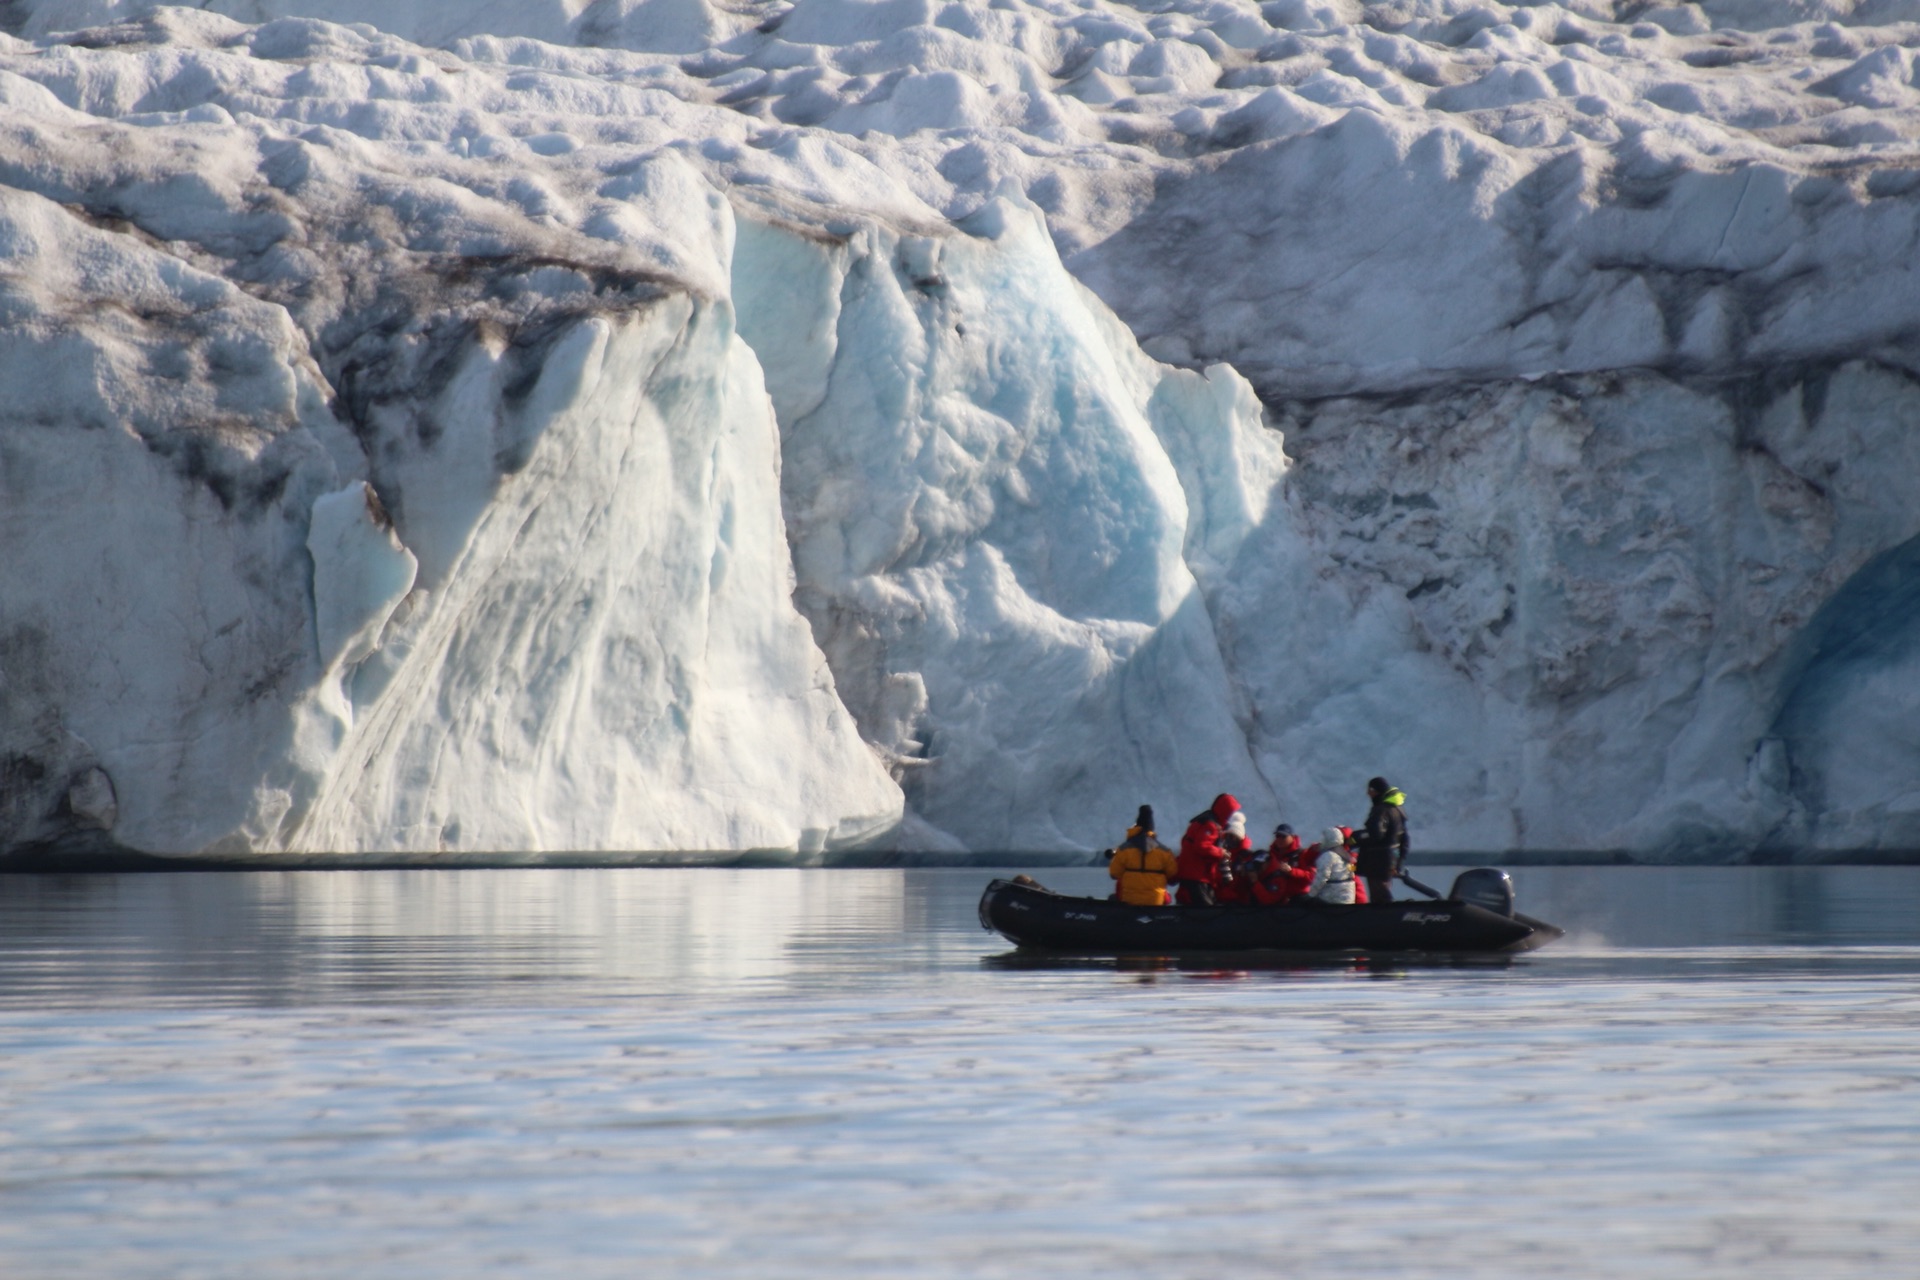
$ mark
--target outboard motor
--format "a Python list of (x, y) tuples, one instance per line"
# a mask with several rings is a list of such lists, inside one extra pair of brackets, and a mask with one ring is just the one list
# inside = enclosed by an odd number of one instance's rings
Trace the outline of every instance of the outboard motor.
[(1483, 867), (1464, 871), (1456, 877), (1449, 894), (1449, 898), (1480, 907), (1497, 914), (1510, 917), (1514, 916), (1514, 891), (1511, 879), (1504, 870)]

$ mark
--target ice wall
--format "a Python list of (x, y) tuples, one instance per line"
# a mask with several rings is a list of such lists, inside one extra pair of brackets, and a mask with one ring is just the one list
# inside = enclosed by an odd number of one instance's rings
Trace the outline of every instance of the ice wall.
[(733, 268), (743, 333), (759, 354), (782, 412), (784, 505), (798, 579), (797, 595), (865, 737), (886, 752), (916, 814), (959, 847), (1068, 851), (1098, 845), (1130, 798), (1159, 801), (1172, 818), (1228, 789), (1271, 810), (1271, 791), (1246, 752), (1248, 708), (1223, 664), (1211, 604), (1219, 570), (1263, 516), (1285, 460), (1247, 384), (1224, 365), (1197, 375), (1149, 361), (1104, 306), (1063, 270), (1037, 208), (1010, 191), (960, 226), (958, 235), (908, 236), (870, 224), (845, 235), (800, 235), (771, 223), (744, 223)]
[(0, 577), (2, 842), (114, 840), (156, 850), (758, 848), (1067, 849), (1104, 843), (1140, 799), (1172, 825), (1223, 786), (1308, 827), (1356, 816), (1359, 781), (1382, 770), (1410, 789), (1424, 847), (1629, 849), (1658, 858), (1920, 846), (1920, 748), (1912, 734), (1916, 280), (1920, 217), (1920, 8), (1904, 3), (1554, 4), (841, 0), (743, 6), (219, 0), (192, 11), (123, 0), (19, 0), (0, 8), (0, 289), (9, 566)]
[[(803, 856), (871, 840), (899, 825), (901, 794), (836, 697), (830, 672), (797, 611), (780, 515), (778, 433), (756, 362), (734, 333), (731, 307), (665, 275), (588, 288), (570, 267), (515, 252), (481, 260), (477, 288), (420, 291), (405, 262), (350, 283), (387, 303), (370, 316), (341, 304), (319, 334), (137, 229), (162, 218), (215, 237), (269, 185), (252, 179), (231, 192), (162, 190), (118, 225), (16, 188), (0, 188), (0, 381), (0, 521), (9, 561), (1, 582), (7, 846), (99, 847), (231, 856), (356, 852), (432, 855), (774, 850)], [(310, 210), (309, 245), (351, 229)], [(724, 261), (731, 217), (721, 205), (711, 254)], [(65, 108), (29, 100), (55, 123)]]
[[(1622, 848), (1670, 857), (1721, 857), (1766, 849), (1910, 847), (1912, 802), (1896, 686), (1915, 630), (1902, 558), (1916, 533), (1920, 390), (1910, 376), (1868, 361), (1784, 374), (1774, 385), (1690, 383), (1651, 371), (1503, 382), (1396, 399), (1348, 398), (1286, 407), (1294, 494), (1323, 560), (1337, 567), (1285, 646), (1242, 645), (1228, 660), (1255, 688), (1305, 690), (1298, 700), (1273, 699), (1255, 751), (1264, 764), (1309, 760), (1302, 801), (1330, 795), (1368, 761), (1470, 800), (1449, 814), (1467, 847)], [(1253, 610), (1274, 593), (1256, 587), (1244, 598)]]
[[(94, 43), (21, 58), (60, 92), (17, 76), (4, 84), (19, 112), (0, 165), (38, 240), (17, 239), (7, 263), (19, 323), (5, 343), (19, 381), (59, 343), (82, 382), (113, 359), (112, 399), (51, 383), (8, 424), (7, 517), (35, 571), (7, 578), (9, 732), (20, 738), (9, 844), (271, 857), (827, 853), (850, 847), (1083, 849), (1103, 838), (1115, 807), (1229, 788), (1270, 801), (1245, 746), (1246, 705), (1223, 666), (1210, 603), (1218, 570), (1261, 518), (1285, 460), (1248, 386), (1227, 368), (1188, 373), (1149, 361), (1108, 309), (1064, 272), (1040, 212), (1014, 188), (955, 228), (896, 190), (888, 219), (773, 192), (739, 195), (744, 221), (691, 159), (635, 136), (510, 147), (475, 117), (524, 105), (501, 85), (471, 87), (468, 113), (404, 115), (408, 128), (370, 139), (310, 123), (365, 94), (370, 80), (313, 66), (395, 63), (387, 91), (432, 105), (448, 72), (378, 35), (298, 21), (256, 27), (168, 12)], [(101, 486), (119, 520), (72, 496), (74, 439), (106, 443), (123, 469)], [(141, 686), (74, 669), (52, 637), (105, 632), (130, 646), (109, 660)], [(144, 584), (139, 600), (70, 592), (74, 575)], [(154, 44), (195, 49), (190, 71), (153, 61)], [(61, 464), (13, 462), (31, 442)], [(800, 172), (823, 157), (799, 147), (786, 161)], [(176, 594), (198, 580), (217, 600)]]
[(297, 790), (305, 773), (295, 758), (295, 704), (318, 677), (307, 510), (340, 480), (325, 445), (342, 434), (326, 410), (324, 385), (285, 313), (124, 233), (99, 228), (43, 197), (0, 187), (0, 534), (7, 568), (0, 576), (0, 727), (7, 844), (81, 835), (166, 851), (200, 849), (236, 831), (265, 842), (273, 833), (255, 792)]
[[(326, 727), (336, 762), (292, 842), (305, 849), (442, 851), (785, 850), (811, 855), (882, 835), (900, 820), (900, 795), (841, 708), (825, 665), (793, 608), (779, 515), (777, 437), (755, 363), (733, 335), (726, 310), (678, 297), (637, 316), (589, 318), (558, 337), (517, 404), (509, 403), (500, 365), (477, 352), (443, 394), (461, 410), (396, 487), (416, 528), (448, 520), (434, 537), (461, 548), (435, 590), (416, 597), (413, 615), (389, 629), (385, 649), (342, 677), (342, 697)], [(530, 437), (526, 458), (478, 504), (407, 482), (430, 467), (479, 475), (497, 465), (501, 436)], [(476, 409), (501, 404), (493, 433)]]

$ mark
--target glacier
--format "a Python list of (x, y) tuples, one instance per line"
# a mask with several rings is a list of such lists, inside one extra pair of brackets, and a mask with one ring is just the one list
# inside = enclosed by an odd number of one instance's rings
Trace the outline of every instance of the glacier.
[(1365, 777), (1384, 772), (1412, 794), (1419, 847), (1714, 860), (1920, 851), (1920, 253), (1920, 2), (1799, 0), (1560, 4), (850, 0), (481, 4), (348, 0), (10, 0), (0, 14), (0, 853), (136, 851), (260, 864), (1085, 856), (1151, 801), (1168, 827), (1222, 789), (1297, 827), (1354, 819)]

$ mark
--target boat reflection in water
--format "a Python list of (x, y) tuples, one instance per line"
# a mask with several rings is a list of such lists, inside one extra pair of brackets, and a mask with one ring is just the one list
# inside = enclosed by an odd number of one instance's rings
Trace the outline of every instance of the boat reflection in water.
[(1109, 971), (1119, 974), (1182, 976), (1190, 980), (1239, 980), (1258, 976), (1351, 974), (1385, 978), (1403, 977), (1420, 970), (1496, 970), (1513, 968), (1521, 959), (1512, 953), (1443, 953), (1289, 952), (1161, 955), (1127, 954), (1106, 956), (1017, 949), (980, 959), (982, 968), (1005, 971)]

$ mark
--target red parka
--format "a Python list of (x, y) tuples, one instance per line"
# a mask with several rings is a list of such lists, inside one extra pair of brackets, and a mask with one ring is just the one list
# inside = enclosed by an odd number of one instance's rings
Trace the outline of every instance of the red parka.
[(1223, 903), (1249, 903), (1253, 901), (1252, 892), (1257, 854), (1249, 842), (1234, 830), (1234, 824), (1230, 818), (1225, 835), (1220, 838), (1219, 846), (1227, 856), (1227, 861), (1222, 870), (1221, 882), (1217, 890), (1218, 900)]
[(1222, 868), (1221, 879), (1216, 891), (1218, 901), (1225, 903), (1252, 903), (1252, 888), (1254, 875), (1252, 847), (1230, 833), (1221, 838), (1221, 847), (1227, 858)]
[(1180, 886), (1177, 900), (1185, 906), (1201, 899), (1191, 890), (1196, 886), (1204, 886), (1218, 895), (1224, 878), (1223, 869), (1230, 854), (1220, 844), (1227, 820), (1241, 807), (1232, 795), (1222, 794), (1216, 798), (1209, 810), (1195, 816), (1182, 839), (1177, 864)]
[(1298, 836), (1277, 836), (1270, 847), (1266, 861), (1251, 887), (1252, 901), (1265, 906), (1278, 905), (1301, 896), (1312, 881), (1312, 868), (1296, 866), (1295, 860), (1302, 850)]

